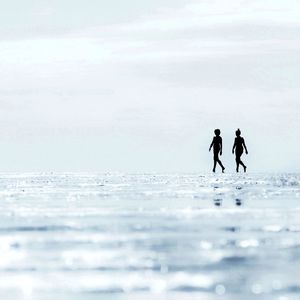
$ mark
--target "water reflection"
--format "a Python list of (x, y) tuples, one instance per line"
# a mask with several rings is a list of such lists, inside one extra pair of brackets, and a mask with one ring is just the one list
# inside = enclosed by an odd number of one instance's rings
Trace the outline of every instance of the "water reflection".
[(236, 204), (236, 206), (241, 206), (243, 203), (242, 199), (237, 198), (236, 200), (235, 198)]
[(0, 178), (0, 274), (0, 299), (83, 299), (87, 300), (102, 299), (183, 299), (229, 300), (234, 299), (249, 300), (258, 297), (268, 300), (299, 299), (300, 284), (293, 271), (300, 268), (300, 220), (299, 215), (300, 175), (239, 175), (224, 174), (219, 177), (191, 175), (175, 175), (73, 174), (2, 174)]
[(214, 205), (219, 207), (222, 206), (222, 199), (218, 198), (219, 199), (214, 199)]

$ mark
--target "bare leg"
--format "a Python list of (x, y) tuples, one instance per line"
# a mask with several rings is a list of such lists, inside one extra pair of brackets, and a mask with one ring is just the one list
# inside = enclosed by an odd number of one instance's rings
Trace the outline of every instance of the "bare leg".
[(213, 156), (214, 161), (213, 172), (217, 171), (216, 170), (216, 166), (217, 162), (219, 159), (218, 155), (219, 151), (216, 151), (214, 148), (214, 158)]
[(246, 167), (241, 160), (241, 158), (242, 152), (236, 152), (236, 164), (237, 168), (236, 166), (236, 171), (239, 172), (239, 165), (242, 165), (244, 169), (244, 172)]
[(246, 172), (246, 168), (247, 168), (241, 160), (240, 159), (240, 164), (243, 166), (244, 170), (244, 172)]
[(220, 160), (218, 158), (218, 161), (217, 161), (221, 167), (222, 169), (223, 174), (225, 169), (225, 168)]
[(213, 172), (215, 172), (217, 162), (218, 161), (214, 160)]
[(239, 172), (239, 165), (240, 161), (238, 157), (236, 157), (236, 172)]

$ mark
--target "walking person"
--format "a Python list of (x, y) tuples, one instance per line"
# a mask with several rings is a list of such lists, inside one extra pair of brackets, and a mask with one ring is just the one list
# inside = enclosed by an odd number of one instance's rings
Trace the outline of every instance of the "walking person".
[(224, 173), (225, 168), (219, 158), (219, 152), (221, 156), (222, 154), (222, 139), (220, 135), (221, 132), (220, 129), (215, 129), (214, 131), (215, 135), (209, 148), (209, 151), (211, 151), (212, 146), (214, 155), (213, 157), (214, 161), (213, 172), (215, 172), (217, 162), (221, 167), (222, 169), (222, 173)]
[(248, 154), (248, 151), (243, 137), (241, 137), (241, 133), (240, 129), (237, 129), (235, 133), (236, 133), (236, 136), (232, 150), (232, 153), (233, 155), (235, 150), (236, 160), (236, 172), (239, 172), (239, 165), (242, 165), (244, 169), (244, 171), (245, 173), (247, 168), (245, 165), (241, 160), (241, 157), (243, 153), (244, 147), (245, 149), (246, 154)]

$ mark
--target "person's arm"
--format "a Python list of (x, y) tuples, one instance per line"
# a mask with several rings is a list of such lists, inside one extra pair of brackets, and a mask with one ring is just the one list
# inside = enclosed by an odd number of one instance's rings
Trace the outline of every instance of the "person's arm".
[(232, 150), (232, 154), (234, 154), (234, 152), (236, 145), (236, 140), (235, 138)]
[(222, 155), (222, 138), (220, 136), (220, 155)]
[(209, 151), (211, 151), (211, 149), (214, 143), (214, 137), (212, 141), (212, 142), (209, 148)]
[(245, 149), (246, 154), (248, 154), (248, 151), (246, 146), (245, 143), (244, 138), (243, 141), (243, 145)]

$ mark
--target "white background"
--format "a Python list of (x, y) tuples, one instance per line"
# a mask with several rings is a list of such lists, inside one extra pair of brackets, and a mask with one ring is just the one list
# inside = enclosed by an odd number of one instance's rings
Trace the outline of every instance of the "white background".
[(300, 23), (300, 2), (295, 0), (271, 1), (211, 0), (207, 1), (173, 0), (146, 0), (74, 1), (64, 0), (54, 1), (12, 0), (1, 5), (0, 18), (0, 171), (100, 171), (151, 172), (199, 172), (212, 171), (212, 153), (207, 152), (215, 128), (221, 128), (224, 145), (223, 162), (229, 172), (234, 170), (234, 158), (231, 153), (236, 127), (240, 128), (249, 150), (249, 156), (242, 156), (250, 171), (299, 171), (299, 155)]

